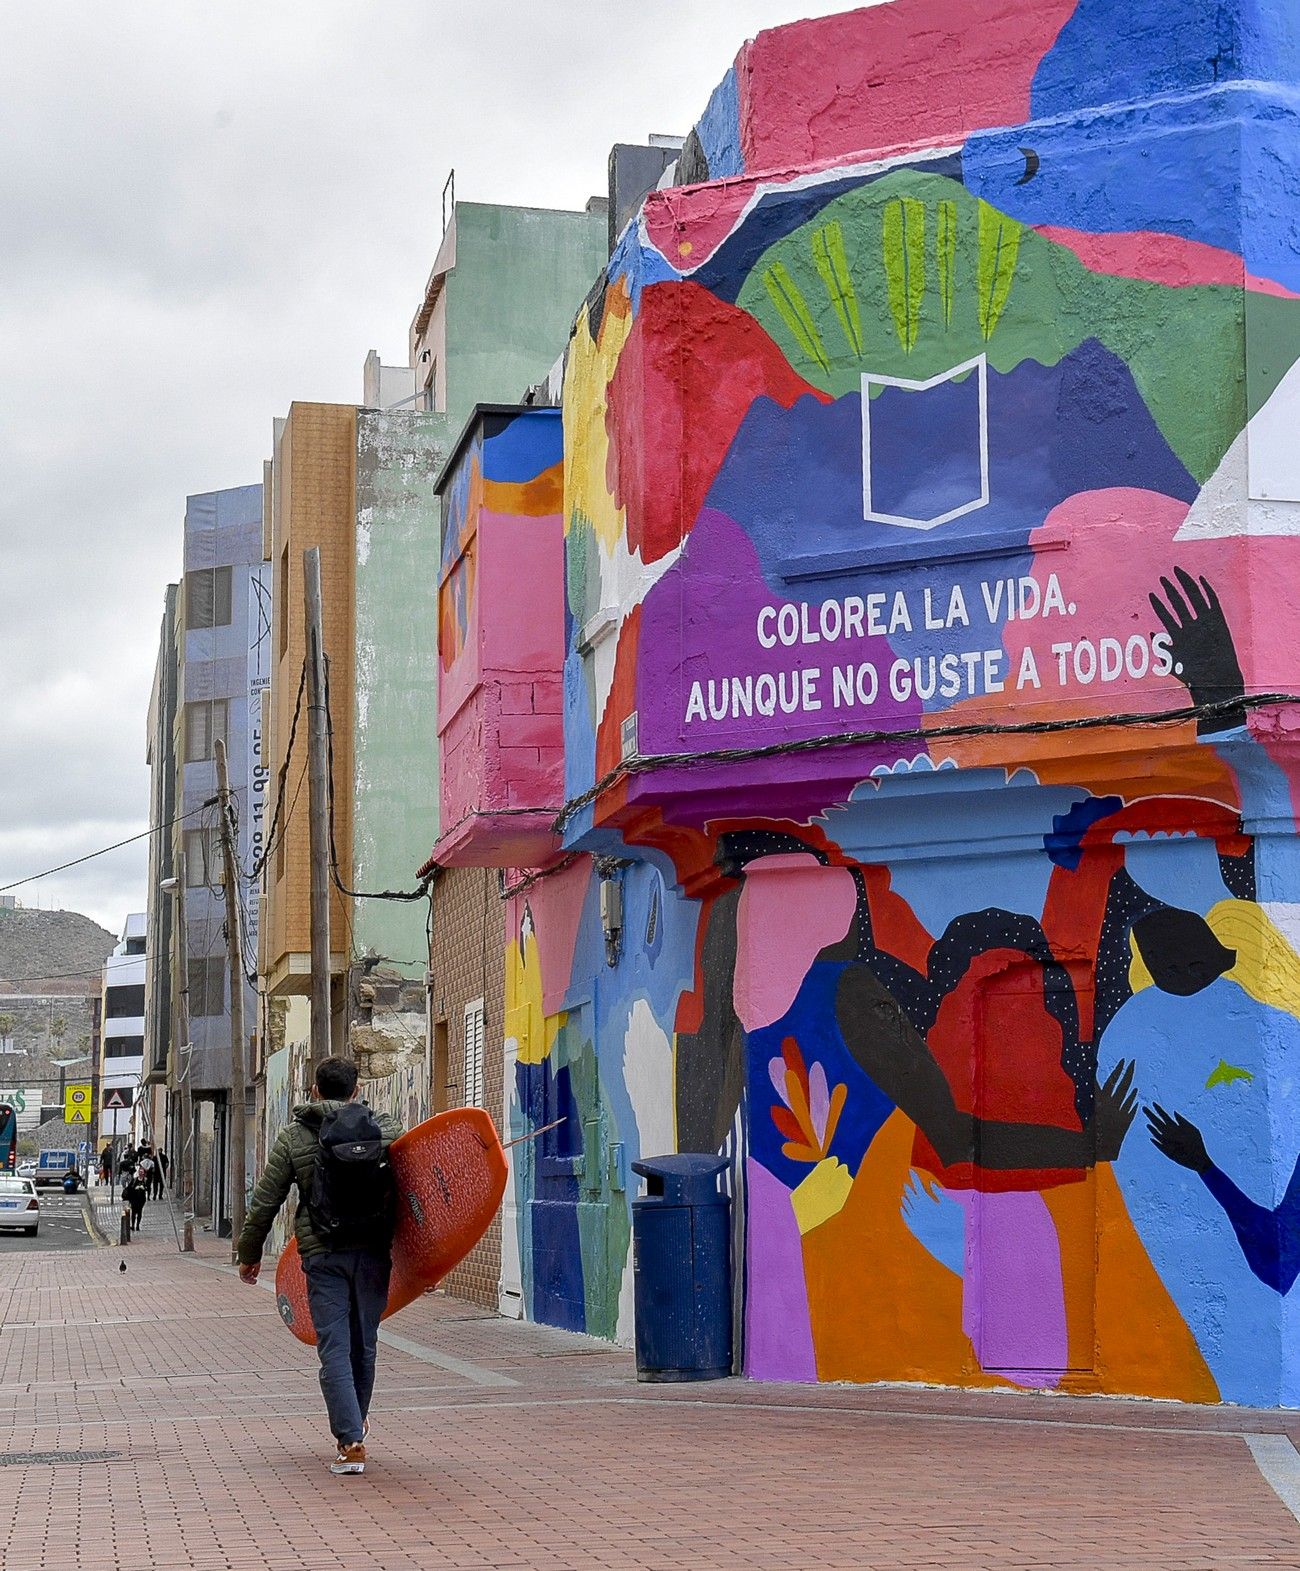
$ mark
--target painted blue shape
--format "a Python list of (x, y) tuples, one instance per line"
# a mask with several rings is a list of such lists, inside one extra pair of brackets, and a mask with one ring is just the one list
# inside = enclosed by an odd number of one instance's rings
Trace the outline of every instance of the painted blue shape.
[[(817, 179), (810, 185), (791, 183), (760, 186), (744, 219), (699, 267), (686, 276), (732, 304), (768, 249), (819, 215), (833, 200), (896, 172), (896, 168), (886, 168), (864, 175), (861, 169), (841, 178)], [(962, 157), (953, 154), (909, 165), (911, 171), (962, 181)]]
[(966, 1214), (963, 1206), (938, 1184), (928, 1191), (914, 1170), (904, 1188), (901, 1204), (901, 1215), (910, 1232), (935, 1260), (958, 1276), (964, 1276), (966, 1248)]
[(1295, 811), (1288, 777), (1262, 744), (1254, 740), (1245, 726), (1217, 735), (1212, 741), (1215, 751), (1234, 771), (1241, 797), (1243, 830), (1254, 837), (1256, 894), (1260, 902), (1293, 902), (1300, 887), (1300, 839), (1295, 832)]
[(744, 174), (744, 159), (741, 141), (739, 90), (734, 65), (716, 86), (695, 129), (707, 162), (711, 181)]
[[(1047, 827), (1071, 808), (1078, 788), (1041, 786), (1027, 770), (1008, 778), (999, 769), (932, 769), (920, 758), (915, 768), (876, 777), (856, 787), (848, 804), (828, 812), (822, 821), (827, 835), (856, 860), (869, 863), (888, 857), (893, 891), (903, 898), (930, 935), (937, 939), (957, 916), (988, 906), (1041, 920), (1054, 864), (1041, 849)], [(960, 824), (960, 847), (1000, 846), (1004, 854), (975, 859), (934, 855), (910, 858), (891, 854), (898, 846), (932, 846), (935, 817)], [(951, 792), (955, 806), (950, 811), (941, 798)]]
[(1293, 6), (1273, 0), (1230, 0), (1226, 5), (1205, 0), (1163, 0), (1135, 7), (1130, 0), (1080, 0), (1039, 66), (1032, 87), (1032, 111), (1034, 118), (1072, 114), (1082, 105), (1099, 105), (1192, 91), (1236, 79), (1300, 83), (1300, 15)]
[(778, 1101), (767, 1067), (772, 1058), (781, 1056), (784, 1037), (794, 1036), (809, 1070), (816, 1061), (824, 1064), (829, 1088), (844, 1082), (849, 1091), (829, 1152), (855, 1173), (872, 1139), (894, 1109), (894, 1104), (857, 1064), (846, 1047), (836, 1019), (835, 999), (844, 963), (815, 963), (810, 969), (791, 1008), (781, 1020), (747, 1034), (746, 1049), (749, 1112), (748, 1125), (750, 1154), (792, 1190), (811, 1170), (809, 1164), (792, 1161), (781, 1149), (787, 1137), (776, 1129), (769, 1112)]
[(1083, 840), (1088, 830), (1095, 824), (1121, 810), (1124, 804), (1121, 797), (1087, 797), (1073, 803), (1067, 812), (1054, 818), (1051, 832), (1044, 837), (1044, 846), (1052, 862), (1073, 872), (1081, 863)]
[(969, 372), (961, 380), (950, 379), (919, 391), (885, 385), (870, 400), (870, 500), (872, 513), (930, 521), (978, 502), (983, 485), (980, 378)]
[[(536, 1158), (534, 1193), (524, 1201), (531, 1244), (532, 1296), (529, 1318), (571, 1330), (585, 1331), (585, 1304), (581, 1246), (577, 1216), (578, 1178), (544, 1171), (550, 1164), (540, 1155)], [(558, 1105), (577, 1132), (577, 1149), (581, 1151), (581, 1125), (569, 1084), (569, 1072), (566, 1065), (553, 1077), (552, 1062), (548, 1059), (539, 1064), (516, 1063), (516, 1091), (529, 1128), (540, 1128), (556, 1115), (551, 1111)], [(567, 1128), (556, 1133), (563, 1135), (571, 1132)]]
[(1217, 845), (1213, 839), (1198, 835), (1153, 838), (1148, 835), (1122, 835), (1115, 836), (1115, 844), (1124, 846), (1125, 868), (1136, 884), (1147, 894), (1167, 905), (1204, 915), (1216, 904), (1231, 896), (1222, 878)]
[[(1127, 107), (1099, 112), (1086, 120), (1064, 119), (975, 134), (963, 148), (963, 168), (967, 188), (1001, 211), (1029, 225), (1067, 228), (1094, 233), (1156, 232), (1206, 244), (1243, 258), (1248, 272), (1300, 291), (1300, 251), (1297, 246), (1295, 166), (1300, 145), (1300, 115), (1291, 89), (1285, 102), (1249, 86), (1234, 86), (1196, 97), (1143, 105), (1140, 117)], [(1025, 182), (1027, 147), (1037, 156), (1038, 172)]]
[(526, 483), (562, 461), (562, 419), (560, 409), (539, 408), (512, 418), (488, 417), (488, 430), (482, 453), (483, 474), (486, 480), (507, 483)]
[[(755, 546), (765, 580), (774, 594), (818, 604), (828, 599), (903, 589), (913, 625), (893, 627), (888, 638), (897, 658), (923, 661), (921, 691), (926, 712), (940, 712), (970, 694), (966, 688), (930, 694), (930, 661), (997, 647), (1008, 610), (1004, 583), (1000, 604), (985, 606), (983, 586), (1028, 575), (1034, 563), (1028, 540), (1058, 504), (1080, 493), (1117, 487), (1151, 490), (1190, 503), (1199, 490), (1156, 426), (1124, 362), (1095, 340), (1087, 340), (1053, 367), (1026, 360), (1007, 373), (988, 371), (990, 504), (926, 532), (863, 518), (862, 400), (855, 392), (827, 405), (808, 395), (786, 410), (765, 397), (751, 405), (705, 502), (740, 523)], [(902, 442), (873, 441), (873, 473), (901, 492), (909, 485), (911, 452)], [(854, 657), (850, 639), (816, 652), (826, 663)], [(956, 539), (964, 554), (944, 561), (944, 544)], [(948, 616), (958, 590), (968, 619)], [(999, 679), (1015, 681), (1004, 660)], [(974, 549), (986, 541), (994, 561)]]
[[(1270, 1209), (1284, 1202), (1300, 1151), (1300, 1020), (1252, 998), (1235, 983), (1222, 978), (1197, 994), (1181, 999), (1150, 986), (1123, 1005), (1105, 1031), (1099, 1054), (1099, 1077), (1104, 1077), (1124, 1057), (1136, 1060), (1136, 1086), (1144, 1104), (1156, 1103), (1187, 1118), (1200, 1129), (1212, 1161), (1246, 1196)], [(1223, 1205), (1199, 1175), (1167, 1158), (1155, 1147), (1140, 1120), (1129, 1133), (1114, 1168), (1131, 1218), (1154, 1266), (1191, 1331), (1226, 1401), (1271, 1406), (1279, 1401), (1279, 1362), (1285, 1317), (1278, 1291), (1253, 1270)], [(1250, 1071), (1253, 1080), (1206, 1087), (1228, 1043), (1233, 1064)]]

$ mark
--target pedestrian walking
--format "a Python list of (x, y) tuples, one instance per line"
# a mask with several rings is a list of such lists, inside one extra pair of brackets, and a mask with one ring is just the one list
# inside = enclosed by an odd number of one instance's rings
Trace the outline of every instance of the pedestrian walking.
[(162, 1148), (152, 1158), (152, 1167), (150, 1175), (150, 1198), (155, 1200), (162, 1199), (164, 1180), (163, 1156)]
[(162, 1181), (169, 1184), (170, 1176), (170, 1160), (164, 1148), (160, 1146), (158, 1153), (158, 1163)]
[(137, 1173), (133, 1173), (121, 1192), (124, 1200), (130, 1207), (132, 1232), (138, 1232), (141, 1226), (143, 1211), (148, 1198), (147, 1187)]
[(99, 1164), (101, 1184), (108, 1185), (112, 1183), (113, 1169), (113, 1157), (111, 1145), (106, 1145), (100, 1155)]
[(369, 1408), (374, 1384), (379, 1322), (388, 1298), (395, 1195), (386, 1150), (402, 1129), (389, 1115), (372, 1113), (357, 1097), (357, 1066), (340, 1058), (328, 1058), (317, 1067), (310, 1102), (295, 1107), (288, 1125), (277, 1135), (251, 1199), (237, 1249), (240, 1279), (251, 1285), (258, 1280), (264, 1244), (275, 1217), (295, 1186), (299, 1195), (294, 1228), (307, 1281), (309, 1307), (317, 1338), (321, 1386), (337, 1451), (329, 1469), (338, 1475), (364, 1472)]
[(151, 1154), (151, 1147), (147, 1144), (143, 1144), (140, 1149), (139, 1157), (136, 1166), (136, 1175), (145, 1187), (147, 1197), (151, 1194), (153, 1178), (156, 1164)]

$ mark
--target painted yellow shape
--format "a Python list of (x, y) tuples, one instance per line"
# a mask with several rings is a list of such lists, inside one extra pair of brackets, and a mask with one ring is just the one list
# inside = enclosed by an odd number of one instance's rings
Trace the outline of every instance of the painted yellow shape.
[(517, 941), (508, 942), (506, 952), (505, 982), (504, 1035), (518, 1043), (518, 1062), (526, 1064), (540, 1064), (550, 1056), (559, 1032), (567, 1022), (567, 1010), (548, 1017), (543, 1012), (543, 988), (540, 956), (535, 935), (530, 930), (522, 948)]
[(853, 1179), (848, 1169), (837, 1158), (828, 1158), (819, 1162), (792, 1192), (791, 1199), (801, 1235), (806, 1235), (842, 1210), (852, 1189)]
[(562, 403), (565, 439), (564, 497), (567, 532), (579, 514), (589, 522), (606, 552), (613, 551), (625, 529), (625, 510), (618, 506), (610, 488), (608, 435), (607, 430), (608, 388), (632, 328), (632, 310), (625, 283), (620, 281), (607, 288), (598, 339), (593, 343), (588, 325), (589, 307), (581, 310), (570, 346), (565, 372)]
[[(1225, 975), (1258, 1002), (1300, 1018), (1300, 957), (1261, 905), (1255, 902), (1229, 899), (1217, 903), (1204, 918), (1217, 940), (1236, 955), (1235, 962)], [(1130, 932), (1129, 985), (1135, 994), (1154, 984), (1134, 938)]]

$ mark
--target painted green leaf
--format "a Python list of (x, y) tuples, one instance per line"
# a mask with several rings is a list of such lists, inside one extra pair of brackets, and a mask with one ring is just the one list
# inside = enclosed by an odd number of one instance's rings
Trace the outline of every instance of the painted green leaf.
[(1023, 226), (1009, 219), (985, 202), (980, 200), (978, 222), (978, 301), (980, 329), (986, 342), (990, 340), (1006, 307), (1014, 280)]
[(954, 313), (956, 278), (957, 225), (958, 213), (957, 204), (951, 200), (938, 203), (937, 214), (936, 248), (938, 283), (945, 328), (951, 327)]
[(1206, 1089), (1212, 1089), (1220, 1085), (1226, 1086), (1240, 1080), (1250, 1082), (1254, 1079), (1253, 1073), (1245, 1068), (1229, 1064), (1226, 1060), (1221, 1059), (1206, 1081)]
[(910, 353), (916, 345), (925, 290), (925, 204), (917, 199), (905, 196), (887, 203), (883, 216), (883, 250), (890, 309), (899, 339), (905, 351)]
[(849, 347), (860, 358), (864, 351), (859, 308), (847, 261), (842, 227), (838, 221), (833, 221), (815, 230), (812, 236), (813, 258), (829, 299), (835, 310)]
[(815, 323), (801, 292), (783, 263), (776, 261), (764, 270), (763, 277), (768, 294), (802, 350), (826, 372), (830, 371), (830, 361)]

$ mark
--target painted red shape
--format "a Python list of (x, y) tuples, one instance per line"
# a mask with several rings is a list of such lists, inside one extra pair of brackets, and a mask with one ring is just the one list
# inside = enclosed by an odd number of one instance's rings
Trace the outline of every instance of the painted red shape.
[(1005, 0), (897, 0), (890, 4), (804, 21), (762, 33), (746, 47), (736, 65), (741, 95), (742, 146), (747, 173), (820, 163), (854, 153), (907, 148), (916, 145), (919, 127), (930, 145), (960, 144), (975, 130), (1022, 124), (1030, 119), (1031, 87), (1036, 70), (1076, 8), (1078, 0), (1038, 0), (1032, 5), (1008, 5)]
[[(785, 409), (807, 394), (829, 401), (794, 372), (782, 352), (753, 317), (692, 282), (649, 285), (643, 292), (635, 324), (621, 356), (609, 389), (610, 486), (617, 503), (627, 510), (627, 545), (649, 564), (677, 547), (691, 527), (739, 427), (755, 400), (766, 395)], [(690, 440), (683, 439), (687, 410), (690, 414)]]
[[(444, 1277), (485, 1233), (504, 1195), (508, 1167), (500, 1141), (490, 1116), (480, 1108), (457, 1108), (435, 1116), (399, 1137), (390, 1148), (398, 1195), (398, 1220), (393, 1245), (393, 1267), (384, 1319), (394, 1314)], [(301, 1342), (315, 1346), (316, 1338), (307, 1302), (307, 1284), (295, 1239), (281, 1255), (276, 1274), (277, 1307), (286, 1326)]]
[(1153, 232), (1091, 233), (1050, 226), (1037, 226), (1037, 234), (1072, 251), (1087, 270), (1100, 274), (1158, 283), (1173, 287), (1218, 286), (1242, 288), (1283, 299), (1300, 298), (1282, 285), (1246, 272), (1242, 256), (1218, 247), (1172, 235)]

